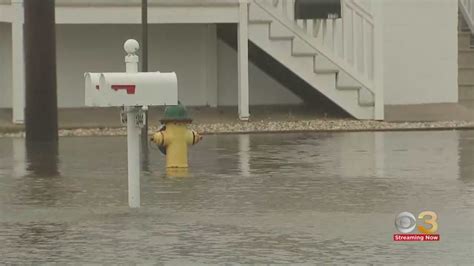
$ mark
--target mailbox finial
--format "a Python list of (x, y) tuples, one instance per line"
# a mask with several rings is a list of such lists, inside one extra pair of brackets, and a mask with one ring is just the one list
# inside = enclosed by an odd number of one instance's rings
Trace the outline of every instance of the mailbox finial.
[(139, 42), (134, 39), (128, 39), (124, 44), (124, 49), (127, 53), (129, 55), (134, 55), (139, 49)]

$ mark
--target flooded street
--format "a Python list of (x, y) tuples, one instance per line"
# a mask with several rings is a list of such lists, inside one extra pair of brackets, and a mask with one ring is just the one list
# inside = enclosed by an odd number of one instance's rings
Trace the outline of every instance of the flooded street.
[[(455, 263), (472, 264), (474, 260), (474, 131), (426, 131), (420, 132), (308, 133), (288, 134), (220, 135), (205, 136), (203, 141), (190, 149), (190, 168), (186, 178), (165, 173), (163, 155), (156, 149), (150, 149), (149, 161), (143, 163), (144, 171), (141, 178), (142, 208), (134, 211), (128, 207), (126, 137), (61, 137), (58, 149), (49, 150), (26, 148), (23, 139), (0, 138), (0, 263), (41, 262), (68, 262), (139, 263), (166, 262), (175, 264), (192, 263), (300, 263), (323, 262), (348, 263)], [(440, 242), (393, 242), (394, 220), (399, 212), (408, 211), (416, 215), (425, 209), (438, 213)]]

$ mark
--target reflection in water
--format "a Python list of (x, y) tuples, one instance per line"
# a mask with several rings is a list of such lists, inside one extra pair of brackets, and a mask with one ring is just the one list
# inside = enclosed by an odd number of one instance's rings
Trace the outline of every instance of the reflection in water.
[[(460, 186), (461, 191), (459, 194), (459, 198), (463, 201), (466, 206), (470, 206), (471, 209), (474, 209), (474, 143), (474, 136), (473, 131), (459, 131), (459, 148), (457, 156), (458, 158), (459, 176), (459, 180), (463, 183)], [(471, 239), (474, 244), (474, 233), (471, 233)], [(474, 213), (471, 219), (474, 225)], [(473, 228), (471, 228), (471, 232), (474, 232)]]
[[(31, 155), (22, 154), (22, 140), (0, 139), (0, 263), (69, 262), (131, 263), (212, 264), (239, 262), (253, 264), (283, 263), (292, 264), (337, 263), (385, 264), (390, 263), (417, 264), (471, 264), (473, 259), (474, 188), (473, 131), (427, 132), (327, 133), (234, 135), (207, 136), (205, 140), (191, 149), (188, 173), (165, 173), (165, 157), (157, 150), (151, 149), (149, 155), (150, 172), (143, 172), (141, 179), (142, 191), (142, 209), (130, 210), (127, 206), (127, 164), (126, 137), (60, 138), (59, 160), (45, 160), (52, 175), (42, 168), (33, 167)], [(392, 243), (394, 217), (401, 211), (417, 213), (423, 210), (437, 211), (440, 223), (441, 243)], [(27, 165), (31, 172), (29, 176), (21, 175), (21, 165)], [(60, 173), (61, 178), (51, 178)]]
[(384, 132), (374, 132), (374, 136), (375, 146), (374, 150), (375, 162), (375, 172), (376, 176), (381, 177), (385, 177), (385, 171), (384, 173), (385, 165), (385, 157), (384, 136)]
[(166, 168), (166, 174), (167, 178), (173, 179), (177, 178), (177, 179), (189, 177), (189, 173), (188, 168)]
[(459, 161), (460, 175), (460, 179), (467, 183), (474, 183), (474, 135), (469, 131), (460, 131), (459, 134), (460, 138), (459, 145), (459, 155), (458, 153)]
[(147, 142), (145, 143), (143, 138), (140, 137), (140, 154), (141, 170), (142, 172), (149, 173), (150, 171), (149, 152), (150, 153), (148, 144), (149, 145), (153, 145), (151, 143)]
[(26, 150), (25, 143), (24, 139), (16, 138), (15, 137), (12, 141), (13, 149), (13, 166), (14, 176), (18, 177), (22, 177), (27, 175), (26, 158)]
[(59, 175), (58, 166), (58, 142), (26, 142), (26, 147), (27, 169), (30, 174), (34, 176), (43, 177), (54, 177)]
[(239, 144), (239, 163), (242, 177), (243, 176), (248, 177), (250, 174), (250, 137), (247, 133), (246, 135), (243, 135), (239, 136), (238, 140)]
[(58, 200), (62, 198), (66, 193), (63, 189), (61, 183), (57, 179), (60, 175), (58, 168), (58, 142), (34, 142), (30, 143), (26, 142), (22, 139), (15, 139), (12, 141), (13, 147), (13, 176), (20, 178), (21, 182), (16, 186), (15, 197), (20, 201), (27, 202), (33, 205), (42, 205), (51, 206), (56, 204)]
[(30, 246), (35, 247), (38, 253), (43, 256), (36, 262), (46, 262), (51, 261), (51, 258), (58, 258), (61, 254), (60, 244), (60, 239), (65, 236), (67, 227), (63, 224), (57, 223), (30, 223), (21, 227), (18, 233), (19, 233), (16, 243), (11, 243), (11, 245), (20, 248), (26, 246)]

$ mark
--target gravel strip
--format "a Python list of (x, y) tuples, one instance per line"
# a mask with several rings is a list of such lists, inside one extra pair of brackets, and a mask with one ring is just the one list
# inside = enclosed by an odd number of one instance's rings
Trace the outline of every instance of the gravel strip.
[[(214, 123), (204, 123), (194, 124), (189, 127), (203, 134), (218, 134), (241, 133), (274, 132), (295, 132), (312, 131), (316, 132), (321, 131), (355, 131), (412, 130), (459, 129), (474, 129), (474, 121), (451, 121), (429, 122), (402, 122), (398, 123), (392, 122), (368, 121), (350, 120), (340, 119), (338, 120), (311, 120), (289, 121), (262, 121), (240, 122)], [(122, 136), (126, 135), (126, 128), (101, 128), (79, 129), (62, 129), (58, 132), (60, 136)], [(12, 133), (0, 133), (0, 137), (24, 137), (24, 132), (14, 132)], [(153, 132), (157, 130), (157, 126), (151, 126), (149, 132)]]

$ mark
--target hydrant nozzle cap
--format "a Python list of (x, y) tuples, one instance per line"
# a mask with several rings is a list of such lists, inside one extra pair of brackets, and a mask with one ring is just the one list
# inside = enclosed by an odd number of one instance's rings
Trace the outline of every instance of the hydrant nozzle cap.
[(186, 122), (191, 123), (192, 119), (189, 117), (186, 109), (182, 104), (178, 103), (178, 105), (171, 106), (167, 106), (165, 109), (164, 114), (164, 118), (163, 118), (159, 121), (163, 123), (168, 122), (174, 122), (172, 121), (181, 122)]

